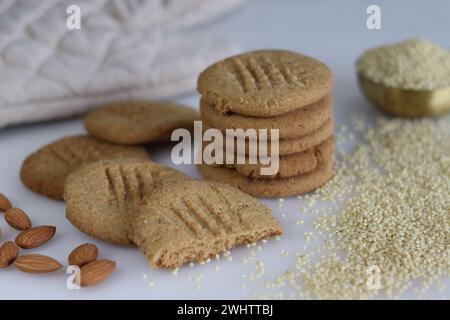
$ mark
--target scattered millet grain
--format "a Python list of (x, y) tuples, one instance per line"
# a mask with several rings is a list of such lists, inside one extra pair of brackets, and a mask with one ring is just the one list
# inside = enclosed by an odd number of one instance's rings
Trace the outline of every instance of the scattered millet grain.
[(423, 39), (413, 38), (397, 44), (382, 47), (369, 50), (358, 60), (357, 65), (358, 72), (373, 82), (379, 83), (389, 87), (414, 90), (432, 90), (446, 87), (450, 87), (450, 53), (449, 51)]
[[(431, 120), (394, 120), (380, 119), (374, 128), (368, 130), (364, 137), (364, 143), (344, 159), (343, 168), (337, 168), (337, 174), (331, 183), (318, 191), (317, 195), (326, 199), (333, 195), (337, 187), (348, 183), (347, 191), (353, 193), (342, 211), (335, 215), (325, 216), (316, 220), (314, 227), (331, 231), (339, 241), (339, 247), (333, 245), (327, 248), (332, 254), (317, 263), (310, 272), (301, 274), (306, 288), (316, 298), (370, 298), (381, 292), (388, 297), (397, 297), (410, 287), (412, 280), (421, 280), (427, 288), (440, 278), (450, 273), (450, 121), (448, 117), (435, 122)], [(345, 256), (340, 260), (337, 251), (342, 251)], [(375, 279), (372, 273), (373, 269), (378, 272)], [(370, 285), (371, 281), (378, 281), (378, 285)]]
[(281, 249), (280, 251), (281, 255), (284, 255), (282, 256), (288, 257), (289, 256), (289, 252), (287, 250)]
[[(342, 153), (338, 158), (333, 180), (304, 200), (308, 203), (318, 203), (329, 206), (329, 210), (320, 210), (313, 224), (315, 229), (314, 236), (322, 239), (323, 244), (313, 249), (305, 247), (296, 253), (297, 260), (293, 269), (297, 272), (288, 272), (262, 284), (268, 291), (254, 297), (265, 299), (283, 298), (281, 287), (289, 286), (294, 291), (288, 296), (300, 299), (318, 298), (323, 299), (362, 299), (380, 296), (391, 298), (399, 297), (415, 283), (420, 283), (416, 293), (419, 298), (432, 286), (442, 288), (442, 278), (450, 275), (450, 117), (434, 120), (403, 120), (379, 119), (373, 128), (367, 129), (361, 118), (354, 116), (352, 120), (354, 132), (364, 133), (360, 145), (347, 154), (340, 145)], [(307, 239), (313, 234), (305, 233)]]
[(265, 265), (262, 261), (258, 260), (256, 261), (255, 262), (255, 271), (247, 275), (245, 274), (242, 275), (243, 280), (244, 279), (255, 280), (262, 277), (265, 273), (266, 272)]

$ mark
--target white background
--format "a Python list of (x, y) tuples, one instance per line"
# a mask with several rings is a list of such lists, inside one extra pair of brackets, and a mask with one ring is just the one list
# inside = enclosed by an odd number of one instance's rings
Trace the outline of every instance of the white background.
[[(35, 225), (51, 224), (57, 226), (57, 236), (45, 246), (31, 251), (49, 255), (65, 263), (70, 250), (83, 242), (94, 242), (99, 246), (102, 258), (117, 260), (118, 268), (110, 280), (100, 285), (87, 289), (70, 291), (65, 287), (66, 275), (63, 271), (48, 275), (32, 275), (21, 273), (14, 269), (0, 270), (0, 299), (32, 298), (85, 299), (150, 299), (173, 298), (184, 299), (207, 298), (252, 298), (254, 294), (266, 292), (260, 282), (294, 269), (296, 259), (294, 253), (304, 246), (303, 233), (311, 228), (313, 214), (309, 215), (304, 226), (294, 224), (300, 218), (298, 209), (303, 201), (296, 198), (287, 199), (281, 209), (276, 200), (262, 200), (272, 208), (285, 229), (285, 235), (280, 241), (272, 241), (264, 245), (257, 258), (265, 263), (266, 273), (257, 281), (244, 280), (241, 276), (255, 271), (254, 259), (246, 265), (241, 258), (249, 255), (250, 249), (244, 248), (233, 250), (233, 261), (223, 260), (192, 268), (183, 268), (176, 277), (171, 272), (150, 270), (143, 255), (136, 249), (116, 246), (101, 242), (82, 234), (66, 220), (64, 203), (46, 199), (27, 190), (19, 181), (19, 172), (22, 161), (31, 151), (60, 137), (84, 132), (81, 119), (69, 120), (17, 127), (0, 130), (0, 191), (10, 196), (14, 204), (29, 213)], [(295, 1), (255, 0), (207, 28), (225, 34), (241, 43), (243, 49), (275, 48), (290, 49), (314, 56), (330, 65), (336, 77), (334, 114), (338, 126), (348, 123), (349, 115), (355, 111), (361, 111), (372, 117), (376, 113), (362, 96), (355, 80), (355, 60), (365, 49), (382, 43), (399, 41), (412, 36), (422, 36), (450, 48), (450, 22), (448, 18), (450, 5), (449, 1)], [(366, 28), (366, 6), (376, 3), (382, 8), (382, 30), (370, 31)], [(170, 165), (170, 146), (166, 145), (149, 146), (154, 160)], [(12, 239), (17, 235), (1, 220), (0, 225), (3, 232), (0, 240)], [(449, 298), (450, 284), (446, 278), (448, 288), (443, 291), (431, 291), (427, 297)], [(194, 93), (179, 100), (197, 108), (198, 96)], [(195, 177), (199, 176), (194, 166), (185, 166), (177, 168)], [(196, 289), (196, 277), (202, 273), (201, 290)], [(288, 250), (291, 254), (287, 257), (279, 253), (281, 249)], [(405, 298), (414, 298), (414, 294), (406, 294)], [(155, 282), (153, 287), (148, 286), (148, 282)]]

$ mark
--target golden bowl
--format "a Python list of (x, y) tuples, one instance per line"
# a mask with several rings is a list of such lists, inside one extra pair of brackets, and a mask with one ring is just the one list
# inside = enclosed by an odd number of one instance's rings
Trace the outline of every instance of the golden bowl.
[(358, 76), (360, 87), (367, 98), (378, 107), (382, 110), (395, 116), (408, 117), (438, 116), (450, 111), (450, 88), (445, 88), (434, 90), (408, 90), (385, 86), (374, 82), (359, 74)]

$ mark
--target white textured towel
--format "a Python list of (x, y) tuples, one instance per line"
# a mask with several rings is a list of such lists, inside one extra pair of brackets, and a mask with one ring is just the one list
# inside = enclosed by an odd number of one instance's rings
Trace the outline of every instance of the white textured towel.
[[(185, 29), (214, 18), (237, 6), (242, 0), (79, 0), (0, 0), (0, 127), (14, 124), (44, 120), (77, 114), (107, 102), (131, 99), (162, 99), (194, 90), (197, 74), (209, 64), (237, 51), (237, 47), (227, 39), (197, 31), (193, 32)], [(67, 7), (74, 4), (81, 8), (81, 30), (70, 30), (66, 27)]]

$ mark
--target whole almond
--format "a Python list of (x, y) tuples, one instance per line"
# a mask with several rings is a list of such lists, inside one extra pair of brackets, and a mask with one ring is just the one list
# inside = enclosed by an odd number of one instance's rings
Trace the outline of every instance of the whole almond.
[(95, 244), (87, 243), (79, 246), (74, 249), (70, 254), (68, 258), (69, 265), (75, 265), (81, 267), (96, 260), (99, 252), (97, 247)]
[(52, 258), (47, 256), (36, 254), (32, 254), (30, 255), (20, 256), (15, 260), (14, 265), (16, 268), (24, 272), (31, 273), (46, 273), (53, 272), (61, 268), (63, 266), (59, 262)]
[(0, 212), (4, 212), (12, 207), (11, 203), (7, 197), (4, 194), (0, 193)]
[(42, 245), (49, 241), (54, 235), (56, 231), (56, 227), (52, 226), (39, 226), (41, 227), (36, 227), (26, 230), (22, 232), (16, 237), (15, 241), (18, 246), (24, 249), (28, 249), (37, 247)]
[(17, 257), (19, 252), (19, 248), (18, 247), (15, 243), (11, 241), (6, 241), (0, 248), (0, 268), (5, 268), (9, 266), (14, 262)]
[(30, 219), (26, 213), (22, 210), (18, 208), (11, 208), (5, 211), (5, 219), (8, 224), (13, 228), (22, 231), (32, 228), (32, 224)]
[(81, 287), (87, 287), (95, 285), (107, 279), (113, 272), (115, 270), (116, 264), (115, 262), (108, 260), (99, 260), (90, 263), (82, 267), (80, 275), (81, 277)]

